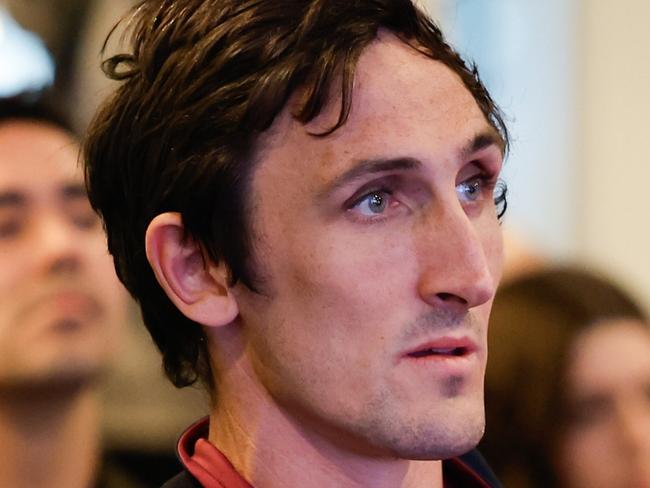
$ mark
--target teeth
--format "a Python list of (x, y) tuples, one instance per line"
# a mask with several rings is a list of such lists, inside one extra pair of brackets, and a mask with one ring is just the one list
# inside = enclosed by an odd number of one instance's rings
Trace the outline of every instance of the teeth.
[(418, 351), (410, 354), (410, 356), (418, 358), (420, 357), (424, 357), (432, 355), (451, 355), (458, 356), (463, 354), (464, 352), (463, 348), (431, 348), (424, 350)]
[(437, 349), (430, 349), (429, 351), (434, 354), (438, 354), (449, 355), (455, 352), (457, 348), (441, 348)]

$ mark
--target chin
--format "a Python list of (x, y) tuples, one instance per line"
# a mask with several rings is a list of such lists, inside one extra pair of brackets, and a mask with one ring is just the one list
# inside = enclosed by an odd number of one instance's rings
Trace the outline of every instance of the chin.
[(98, 361), (97, 358), (91, 358), (81, 357), (70, 360), (55, 366), (50, 370), (50, 380), (56, 383), (93, 383), (103, 376), (107, 369), (105, 361)]
[(421, 460), (440, 460), (455, 457), (463, 454), (475, 448), (482, 437), (484, 429), (483, 427), (478, 427), (471, 429), (466, 426), (461, 429), (441, 429), (437, 427), (432, 429), (427, 436), (421, 434), (409, 438), (403, 438), (395, 447), (394, 451), (397, 456), (404, 459)]
[(51, 354), (47, 361), (47, 366), (40, 369), (55, 382), (92, 382), (103, 375), (108, 368), (113, 350), (94, 338), (82, 337), (74, 343), (64, 344)]
[(75, 358), (68, 358), (64, 361), (59, 361), (45, 365), (41, 365), (37, 368), (17, 371), (13, 374), (9, 373), (0, 378), (0, 383), (5, 388), (36, 391), (41, 390), (53, 393), (59, 391), (89, 387), (95, 384), (105, 373), (106, 367), (96, 361), (86, 361)]
[(465, 453), (476, 447), (484, 434), (485, 426), (485, 417), (483, 405), (470, 402), (460, 406), (454, 402), (444, 408), (430, 408), (419, 414), (406, 415), (401, 418), (397, 415), (375, 418), (365, 431), (369, 435), (365, 436), (378, 448), (389, 451), (391, 455), (402, 459), (425, 460), (438, 460), (451, 458)]

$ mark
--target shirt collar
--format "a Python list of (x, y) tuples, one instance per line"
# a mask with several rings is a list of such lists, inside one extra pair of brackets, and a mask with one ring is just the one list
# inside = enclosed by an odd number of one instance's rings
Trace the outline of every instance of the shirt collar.
[[(186, 470), (206, 488), (253, 488), (235, 469), (228, 459), (212, 444), (208, 440), (209, 418), (205, 417), (193, 424), (181, 435), (177, 447), (178, 456)], [(474, 470), (457, 457), (443, 461), (443, 480), (444, 488), (490, 488), (490, 485)]]

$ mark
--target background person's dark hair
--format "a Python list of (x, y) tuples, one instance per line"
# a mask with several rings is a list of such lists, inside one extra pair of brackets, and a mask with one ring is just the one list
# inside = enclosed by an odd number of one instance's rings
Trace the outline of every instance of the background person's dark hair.
[(569, 351), (579, 333), (605, 320), (636, 319), (647, 323), (647, 317), (632, 297), (615, 284), (604, 277), (577, 268), (554, 268), (525, 275), (502, 286), (497, 292), (490, 319), (489, 358), (486, 376), (486, 433), (479, 447), (503, 483), (514, 488), (559, 486), (554, 470), (553, 459), (559, 436), (569, 416), (566, 403), (564, 382)]
[[(256, 291), (255, 270), (250, 261), (252, 248), (248, 231), (247, 195), (257, 139), (271, 124), (297, 89), (305, 90), (294, 116), (304, 124), (316, 117), (329, 100), (341, 95), (340, 118), (327, 134), (344, 124), (350, 110), (355, 66), (364, 48), (375, 39), (379, 28), (387, 29), (418, 50), (452, 68), (472, 94), (489, 123), (497, 129), (507, 146), (507, 131), (501, 116), (474, 69), (467, 67), (460, 57), (446, 44), (439, 29), (408, 0), (154, 0), (141, 2), (130, 17), (132, 53), (115, 55), (103, 63), (107, 75), (124, 82), (100, 110), (90, 128), (85, 147), (86, 175), (91, 203), (103, 218), (119, 278), (140, 304), (144, 321), (162, 354), (165, 371), (175, 385), (185, 386), (200, 378), (214, 391), (205, 340), (201, 327), (183, 316), (166, 296), (156, 280), (145, 256), (144, 235), (149, 222), (162, 211), (180, 211), (188, 237), (201, 242), (208, 260), (227, 262), (232, 283), (239, 281)], [(496, 198), (501, 206), (505, 206), (505, 187)]]
[(63, 130), (75, 138), (77, 138), (71, 124), (67, 118), (53, 107), (50, 103), (44, 102), (41, 97), (33, 93), (26, 93), (6, 98), (0, 97), (0, 125), (11, 120), (19, 120), (37, 122), (53, 126)]

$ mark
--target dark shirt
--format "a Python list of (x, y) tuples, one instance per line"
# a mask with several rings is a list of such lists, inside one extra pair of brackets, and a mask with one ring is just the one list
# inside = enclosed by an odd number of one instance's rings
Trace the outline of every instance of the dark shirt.
[[(188, 488), (192, 487), (215, 488), (253, 488), (235, 469), (226, 457), (213, 445), (207, 440), (208, 432), (208, 419), (204, 418), (187, 429), (178, 442), (177, 451), (179, 458), (186, 470), (164, 484), (162, 488)], [(444, 488), (499, 488), (500, 485), (479, 453), (474, 450), (463, 456), (443, 461), (443, 476)]]

